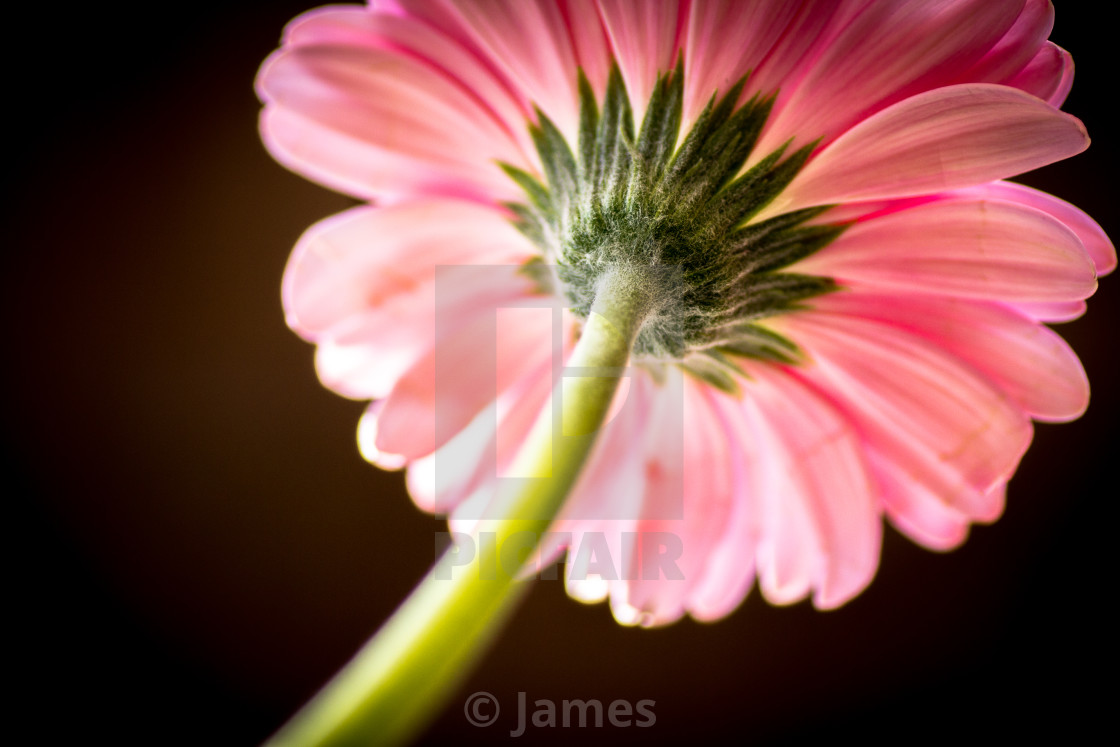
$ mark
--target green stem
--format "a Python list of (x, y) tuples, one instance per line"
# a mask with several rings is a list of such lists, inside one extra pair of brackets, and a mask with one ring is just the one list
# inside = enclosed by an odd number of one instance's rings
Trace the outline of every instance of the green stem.
[[(542, 412), (516, 457), (513, 474), (529, 476), (505, 502), (501, 520), (484, 522), (500, 558), (502, 548), (519, 547), (518, 563), (498, 562), (480, 546), (468, 563), (461, 557), (467, 550), (453, 545), (382, 628), (328, 684), (267, 743), (272, 747), (401, 744), (416, 736), (445, 703), (507, 619), (530, 584), (517, 576), (528, 550), (538, 542), (560, 510), (590, 453), (598, 430), (604, 422), (636, 335), (652, 308), (650, 285), (640, 273), (617, 270), (605, 274), (565, 375), (554, 390), (553, 407)], [(528, 547), (523, 540), (527, 535), (534, 539)]]

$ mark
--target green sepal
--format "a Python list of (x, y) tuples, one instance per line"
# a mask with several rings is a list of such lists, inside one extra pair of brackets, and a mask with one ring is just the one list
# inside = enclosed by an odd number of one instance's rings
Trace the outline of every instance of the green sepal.
[[(503, 162), (498, 162), (499, 167), (524, 190), (532, 206), (544, 216), (553, 219), (555, 212), (552, 199), (548, 189), (538, 179), (522, 169)], [(511, 203), (511, 207), (517, 203)]]
[(530, 133), (540, 155), (553, 203), (553, 209), (556, 215), (562, 216), (577, 196), (578, 172), (575, 158), (563, 136), (547, 116), (537, 110), (539, 125), (529, 127)]
[(733, 182), (728, 187), (715, 201), (711, 212), (717, 217), (730, 216), (737, 221), (730, 225), (741, 225), (755, 215), (785, 189), (800, 170), (815, 147), (814, 143), (800, 149), (783, 161), (776, 162), (786, 145), (769, 155)]
[[(656, 275), (658, 305), (637, 335), (634, 352), (640, 361), (672, 361), (728, 392), (726, 377), (739, 375), (727, 356), (793, 363), (799, 354), (792, 342), (752, 323), (801, 308), (812, 298), (838, 288), (832, 279), (785, 271), (838, 238), (846, 226), (814, 222), (828, 207), (800, 209), (751, 223), (796, 177), (820, 142), (814, 142), (788, 153), (792, 141), (751, 159), (770, 114), (777, 94), (756, 93), (743, 102), (748, 78), (711, 97), (688, 132), (683, 134), (684, 68), (679, 60), (673, 70), (659, 75), (635, 137), (633, 114), (619, 66), (612, 66), (600, 104), (582, 70), (577, 77), (580, 113), (575, 155), (553, 123), (540, 111), (530, 131), (543, 165), (544, 181), (508, 166), (506, 172), (527, 194), (527, 205), (513, 211), (518, 228), (541, 248), (543, 260), (555, 265), (555, 273), (537, 280), (559, 283), (577, 317), (586, 318), (604, 272), (614, 266), (678, 268), (677, 272)], [(685, 365), (703, 351), (705, 363)]]
[(580, 103), (580, 114), (578, 139), (580, 187), (583, 192), (591, 192), (594, 183), (597, 146), (597, 134), (599, 119), (599, 113), (594, 93), (586, 76), (581, 68), (578, 75), (578, 84)]
[(513, 223), (516, 228), (532, 242), (538, 246), (545, 246), (548, 241), (545, 221), (540, 214), (527, 206), (517, 203), (504, 203), (503, 205), (515, 215)]
[(629, 100), (619, 68), (615, 64), (610, 73), (603, 107), (598, 122), (597, 141), (590, 185), (593, 194), (599, 197), (601, 203), (607, 205), (617, 199), (620, 203), (623, 195), (617, 194), (619, 185), (627, 184), (631, 156), (622, 139), (633, 141), (633, 117)]
[(768, 241), (747, 251), (745, 270), (752, 273), (768, 273), (778, 270), (813, 254), (834, 241), (847, 229), (847, 225), (836, 225), (827, 224), (788, 229), (772, 235)]
[(738, 397), (741, 393), (736, 377), (742, 373), (738, 368), (726, 365), (718, 356), (705, 351), (705, 355), (691, 355), (679, 364), (682, 369), (712, 386), (733, 396)]
[(643, 120), (636, 144), (636, 149), (647, 178), (641, 185), (647, 189), (661, 179), (665, 166), (676, 147), (683, 111), (683, 62), (679, 61), (673, 73), (659, 76)]
[(763, 318), (778, 312), (794, 309), (800, 302), (816, 296), (836, 290), (838, 286), (832, 278), (790, 273), (768, 273), (759, 275), (750, 275), (742, 280), (744, 298), (733, 310), (733, 317), (747, 320)]
[(798, 347), (787, 338), (769, 329), (754, 323), (738, 323), (728, 336), (731, 340), (714, 349), (726, 355), (787, 364), (794, 364), (800, 361), (803, 355)]

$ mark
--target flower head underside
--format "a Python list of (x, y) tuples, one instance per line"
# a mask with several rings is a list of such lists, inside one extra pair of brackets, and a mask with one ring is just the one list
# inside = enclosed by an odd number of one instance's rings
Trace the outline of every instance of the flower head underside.
[(585, 319), (604, 272), (630, 267), (636, 282), (656, 283), (657, 310), (646, 321), (635, 346), (635, 359), (651, 362), (672, 360), (723, 389), (732, 386), (733, 357), (794, 362), (797, 346), (755, 321), (798, 307), (800, 302), (837, 288), (832, 279), (781, 270), (823, 247), (842, 233), (844, 226), (807, 222), (828, 209), (816, 207), (781, 214), (756, 224), (749, 221), (792, 181), (816, 145), (808, 144), (786, 156), (787, 144), (751, 160), (774, 98), (757, 94), (742, 102), (745, 79), (710, 100), (686, 134), (680, 134), (685, 74), (680, 64), (657, 80), (640, 127), (636, 128), (624, 83), (616, 65), (612, 70), (601, 107), (581, 73), (579, 139), (574, 149), (542, 111), (530, 131), (545, 170), (541, 181), (511, 165), (504, 168), (527, 193), (527, 204), (511, 203), (519, 229), (540, 248), (543, 262), (556, 265), (556, 281), (577, 316)]
[[(1072, 82), (1071, 56), (1048, 41), (1054, 10), (1047, 0), (863, 0), (632, 2), (617, 0), (396, 0), (367, 7), (322, 9), (293, 23), (259, 80), (264, 139), (278, 160), (305, 175), (370, 203), (313, 226), (299, 242), (284, 279), (284, 302), (291, 327), (318, 346), (316, 362), (322, 382), (347, 396), (373, 400), (360, 432), (364, 453), (383, 466), (405, 467), (415, 502), (469, 532), (547, 396), (554, 350), (549, 334), (518, 325), (497, 337), (497, 366), (480, 360), (478, 339), (491, 346), (493, 310), (534, 298), (562, 299), (577, 335), (605, 279), (625, 275), (655, 299), (632, 348), (638, 369), (626, 395), (635, 406), (607, 424), (557, 526), (573, 536), (602, 531), (625, 553), (620, 537), (670, 530), (682, 539), (681, 579), (569, 579), (569, 592), (581, 599), (608, 597), (619, 620), (667, 623), (683, 615), (715, 619), (734, 609), (754, 583), (775, 604), (811, 597), (823, 609), (842, 604), (868, 585), (878, 566), (883, 518), (924, 546), (945, 550), (965, 540), (970, 525), (999, 517), (1008, 483), (1032, 438), (1032, 421), (1070, 421), (1088, 406), (1088, 384), (1076, 355), (1045, 323), (1075, 318), (1116, 260), (1112, 244), (1094, 221), (1068, 202), (1004, 180), (1081, 152), (1089, 143), (1082, 123), (1059, 110)], [(436, 265), (507, 266), (510, 272), (444, 296), (435, 293)], [(658, 513), (668, 484), (681, 485), (683, 515), (670, 521)], [(436, 391), (436, 356), (457, 373)], [(664, 416), (670, 398), (683, 404), (675, 420)], [(688, 434), (679, 448), (666, 440), (672, 429)], [(452, 321), (434, 332), (433, 314)]]

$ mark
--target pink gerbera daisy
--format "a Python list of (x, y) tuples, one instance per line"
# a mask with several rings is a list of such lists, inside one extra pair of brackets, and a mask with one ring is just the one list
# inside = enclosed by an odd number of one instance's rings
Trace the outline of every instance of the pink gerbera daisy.
[[(653, 300), (634, 335), (630, 376), (558, 521), (544, 561), (569, 549), (568, 592), (582, 600), (608, 599), (619, 622), (651, 624), (726, 616), (756, 583), (774, 604), (811, 598), (822, 609), (843, 604), (870, 583), (878, 564), (883, 518), (922, 545), (945, 550), (963, 542), (970, 524), (999, 517), (1006, 486), (1032, 438), (1032, 422), (1078, 418), (1088, 403), (1088, 384), (1075, 353), (1043, 323), (1075, 318), (1117, 258), (1108, 238), (1086, 214), (1055, 197), (1002, 180), (1081, 152), (1089, 142), (1081, 122), (1058, 109), (1071, 85), (1072, 61), (1048, 39), (1054, 10), (1047, 0), (628, 1), (624, 0), (393, 0), (362, 7), (325, 7), (295, 20), (259, 77), (264, 139), (277, 160), (321, 183), (369, 202), (310, 228), (296, 248), (284, 280), (284, 303), (292, 329), (316, 344), (321, 381), (345, 396), (374, 400), (359, 428), (363, 454), (382, 467), (407, 467), (410, 492), (422, 509), (447, 514), (464, 533), (492, 514), (502, 480), (518, 477), (513, 457), (550, 395), (555, 359), (569, 355), (604, 284), (641, 285)], [(675, 537), (674, 574), (634, 574), (646, 537)], [(550, 304), (565, 307), (557, 352)], [(437, 266), (485, 267), (469, 276), (437, 272)]]

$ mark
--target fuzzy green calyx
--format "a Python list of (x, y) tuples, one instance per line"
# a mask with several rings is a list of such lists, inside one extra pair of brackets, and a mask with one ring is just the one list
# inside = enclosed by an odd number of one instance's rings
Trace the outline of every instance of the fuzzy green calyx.
[[(784, 189), (802, 167), (815, 145), (806, 146), (783, 158), (788, 147), (779, 147), (741, 174), (769, 114), (774, 98), (756, 96), (737, 107), (745, 81), (741, 81), (720, 98), (713, 97), (684, 138), (680, 137), (683, 96), (683, 71), (681, 65), (658, 80), (637, 136), (628, 97), (617, 65), (612, 71), (601, 108), (581, 74), (581, 112), (577, 154), (543, 112), (530, 131), (544, 167), (543, 181), (508, 165), (504, 169), (526, 191), (528, 205), (512, 205), (519, 228), (541, 248), (544, 262), (555, 265), (556, 278), (578, 316), (586, 318), (604, 272), (632, 272), (636, 281), (656, 284), (650, 291), (659, 300), (638, 335), (634, 348), (635, 357), (676, 361), (723, 388), (729, 388), (718, 372), (731, 356), (793, 361), (797, 349), (791, 342), (756, 323), (763, 318), (798, 307), (801, 301), (836, 288), (832, 279), (781, 271), (788, 265), (822, 248), (844, 231), (841, 225), (803, 225), (826, 208), (793, 211), (756, 224), (747, 222)], [(697, 353), (707, 355), (707, 363), (695, 365)]]

